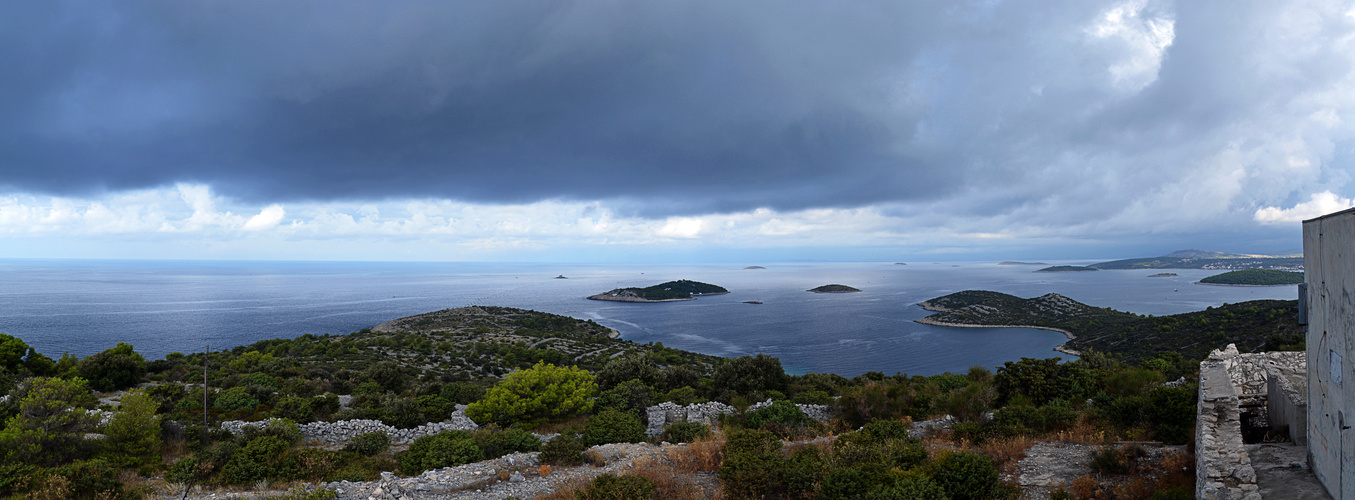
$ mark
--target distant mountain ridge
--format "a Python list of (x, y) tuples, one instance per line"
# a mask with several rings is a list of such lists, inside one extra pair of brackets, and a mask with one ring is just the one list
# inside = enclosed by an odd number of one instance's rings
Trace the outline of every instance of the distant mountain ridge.
[(1194, 249), (1178, 250), (1159, 257), (1124, 259), (1093, 264), (1088, 267), (1100, 269), (1203, 269), (1226, 270), (1255, 269), (1303, 270), (1303, 256), (1287, 256), (1240, 254)]

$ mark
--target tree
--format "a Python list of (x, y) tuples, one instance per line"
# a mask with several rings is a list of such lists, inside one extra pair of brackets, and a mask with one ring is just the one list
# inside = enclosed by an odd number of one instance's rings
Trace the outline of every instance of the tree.
[(747, 394), (772, 390), (785, 393), (789, 382), (789, 376), (785, 374), (780, 362), (777, 358), (760, 353), (756, 356), (744, 356), (728, 360), (717, 368), (714, 375), (714, 389), (726, 395), (737, 394)]
[(506, 427), (516, 423), (534, 425), (548, 421), (564, 420), (591, 410), (593, 403), (591, 399), (597, 388), (593, 375), (578, 367), (557, 367), (551, 364), (539, 363), (531, 368), (514, 372), (487, 392), (481, 400), (469, 405), (466, 410), (466, 415), (478, 423), (488, 423), (493, 422)]
[(159, 406), (153, 397), (140, 390), (129, 392), (123, 395), (118, 410), (111, 419), (105, 430), (106, 438), (104, 442), (106, 448), (114, 457), (126, 457), (137, 463), (159, 463), (157, 455), (161, 443), (160, 434), (160, 419), (156, 413)]
[(116, 346), (83, 359), (77, 365), (76, 370), (78, 375), (88, 380), (91, 388), (98, 391), (108, 391), (124, 389), (135, 385), (145, 372), (145, 360), (140, 354), (135, 352), (132, 345), (120, 342)]
[(7, 421), (4, 430), (0, 432), (0, 446), (9, 462), (51, 465), (75, 458), (82, 452), (81, 447), (84, 433), (96, 423), (96, 418), (84, 411), (98, 402), (90, 392), (84, 379), (76, 378), (69, 380), (41, 377), (27, 380), (19, 390), (22, 395), (20, 400), (18, 413)]
[(663, 375), (649, 356), (642, 354), (635, 354), (614, 359), (605, 364), (597, 375), (597, 381), (600, 388), (604, 390), (610, 389), (621, 383), (629, 380), (638, 379), (643, 383), (651, 387), (657, 387), (662, 381)]
[(612, 388), (601, 393), (595, 403), (595, 408), (602, 409), (611, 409), (635, 415), (647, 421), (646, 408), (654, 403), (655, 391), (636, 378), (619, 384)]

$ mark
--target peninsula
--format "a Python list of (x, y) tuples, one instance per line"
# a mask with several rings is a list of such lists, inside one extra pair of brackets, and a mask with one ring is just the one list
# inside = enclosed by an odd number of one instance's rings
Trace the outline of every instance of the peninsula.
[(914, 321), (923, 324), (958, 327), (1013, 327), (1046, 329), (1063, 333), (1069, 340), (1055, 349), (1061, 352), (1076, 354), (1090, 349), (1112, 355), (1126, 362), (1138, 363), (1162, 351), (1178, 352), (1186, 358), (1201, 359), (1213, 350), (1232, 343), (1251, 352), (1263, 348), (1279, 339), (1303, 338), (1297, 320), (1298, 308), (1296, 300), (1261, 300), (1211, 307), (1206, 310), (1167, 316), (1147, 316), (1084, 304), (1055, 293), (1027, 299), (992, 291), (967, 290), (922, 302), (918, 306), (937, 313)]
[(1125, 259), (1093, 264), (1089, 266), (1104, 270), (1117, 269), (1203, 269), (1224, 270), (1257, 269), (1302, 270), (1304, 259), (1300, 256), (1287, 256), (1240, 254), (1191, 249), (1177, 251), (1158, 257)]
[(839, 284), (829, 284), (806, 290), (815, 293), (844, 293), (859, 292), (862, 290), (852, 287)]
[(1080, 266), (1063, 265), (1057, 266), (1048, 267), (1034, 271), (1035, 272), (1051, 273), (1060, 272), (1084, 272), (1097, 271), (1097, 268), (1085, 266)]
[(1304, 282), (1304, 275), (1300, 272), (1294, 272), (1264, 269), (1247, 269), (1228, 272), (1203, 278), (1196, 284), (1231, 286), (1279, 286), (1299, 284)]
[(677, 280), (643, 288), (634, 287), (613, 289), (607, 292), (586, 297), (591, 300), (597, 300), (627, 302), (664, 302), (690, 300), (694, 300), (696, 296), (726, 294), (730, 292), (726, 289), (716, 285), (688, 280)]

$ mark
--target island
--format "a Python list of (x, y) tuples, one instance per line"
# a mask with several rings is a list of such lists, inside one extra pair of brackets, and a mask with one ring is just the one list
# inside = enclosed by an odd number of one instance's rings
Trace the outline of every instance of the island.
[(1033, 271), (1036, 272), (1048, 273), (1067, 272), (1083, 272), (1098, 271), (1098, 269), (1093, 267), (1083, 266), (1062, 265), (1060, 266), (1053, 266)]
[(1178, 274), (1174, 273), (1158, 273), (1156, 274), (1150, 275), (1147, 277), (1175, 277), (1179, 276)]
[(997, 264), (1000, 265), (1049, 265), (1042, 262), (1031, 262), (1009, 261), (1004, 261)]
[(914, 321), (923, 324), (953, 327), (994, 327), (1047, 329), (1064, 334), (1069, 340), (1056, 347), (1057, 351), (1078, 355), (1091, 349), (1130, 363), (1139, 363), (1162, 351), (1178, 352), (1185, 358), (1199, 359), (1231, 343), (1249, 351), (1265, 350), (1293, 339), (1303, 339), (1298, 320), (1297, 300), (1258, 300), (1212, 307), (1205, 310), (1166, 316), (1142, 315), (1084, 304), (1062, 295), (1053, 293), (1027, 299), (992, 291), (968, 290), (918, 303), (923, 309), (937, 313)]
[(742, 303), (751, 304), (763, 304), (763, 302), (762, 301), (754, 300), (748, 300), (750, 301), (745, 301)]
[(862, 290), (852, 287), (839, 284), (829, 284), (807, 290), (807, 291), (817, 293), (846, 293), (859, 292)]
[(1196, 284), (1209, 285), (1236, 286), (1279, 286), (1300, 284), (1304, 282), (1304, 274), (1300, 272), (1294, 272), (1264, 269), (1248, 269), (1228, 272), (1203, 278)]
[(741, 268), (744, 270), (759, 270), (766, 269), (765, 267), (761, 266), (754, 265), (752, 266), (748, 266)]
[(905, 266), (908, 264), (900, 262), (896, 262), (892, 264), (896, 266)]
[(1159, 257), (1125, 259), (1093, 264), (1089, 266), (1104, 270), (1117, 269), (1196, 269), (1219, 270), (1259, 269), (1292, 270), (1300, 272), (1303, 268), (1303, 256), (1239, 254), (1192, 249), (1178, 251)]
[(567, 277), (561, 274), (562, 275), (559, 275), (552, 279), (568, 279)]
[(695, 296), (726, 294), (730, 292), (726, 289), (716, 285), (688, 280), (677, 280), (643, 288), (634, 287), (613, 289), (607, 292), (586, 297), (591, 300), (596, 300), (626, 302), (664, 302), (690, 300), (695, 300)]

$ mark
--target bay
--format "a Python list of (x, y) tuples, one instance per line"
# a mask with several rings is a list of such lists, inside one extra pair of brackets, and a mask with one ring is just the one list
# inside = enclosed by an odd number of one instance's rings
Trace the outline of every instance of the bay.
[[(1029, 297), (1055, 292), (1092, 305), (1155, 315), (1176, 314), (1249, 299), (1295, 299), (1296, 287), (1223, 287), (1192, 284), (1218, 271), (1174, 270), (1178, 277), (1148, 278), (1157, 271), (1104, 271), (1077, 273), (1033, 273), (1039, 267), (965, 263), (754, 263), (767, 269), (747, 270), (734, 265), (655, 265), (188, 261), (0, 260), (0, 332), (19, 337), (54, 359), (64, 352), (83, 357), (125, 341), (152, 360), (168, 353), (227, 348), (273, 338), (290, 338), (305, 334), (344, 334), (404, 316), (468, 305), (492, 305), (524, 308), (594, 320), (621, 332), (623, 339), (724, 356), (766, 353), (780, 358), (789, 373), (834, 372), (850, 377), (868, 371), (916, 374), (961, 372), (974, 365), (994, 367), (1021, 357), (1055, 357), (1052, 348), (1066, 340), (1056, 332), (1018, 328), (966, 329), (923, 325), (912, 322), (929, 314), (916, 303), (967, 288), (991, 290)], [(733, 293), (689, 301), (648, 304), (589, 301), (584, 297), (619, 287), (647, 286), (675, 279), (689, 279), (722, 285)], [(863, 289), (860, 293), (816, 294), (805, 290), (833, 282)]]

